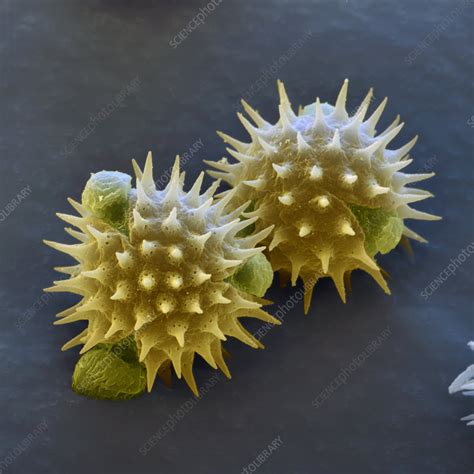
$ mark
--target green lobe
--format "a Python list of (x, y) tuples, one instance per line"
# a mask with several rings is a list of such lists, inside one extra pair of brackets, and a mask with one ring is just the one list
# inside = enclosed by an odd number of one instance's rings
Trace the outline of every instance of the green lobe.
[(127, 400), (142, 394), (146, 387), (146, 369), (138, 360), (135, 341), (130, 337), (116, 344), (100, 344), (81, 356), (75, 368), (72, 380), (72, 387), (75, 392), (90, 398), (114, 400)]
[(123, 230), (126, 224), (126, 220), (129, 203), (129, 193), (131, 189), (131, 177), (127, 174), (115, 171), (102, 171), (91, 175), (85, 186), (82, 196), (82, 203), (85, 208), (114, 227)]
[(386, 254), (395, 248), (399, 242), (401, 238), (403, 230), (403, 220), (397, 216), (383, 209), (378, 208), (374, 209), (350, 204), (348, 206), (351, 210), (361, 226), (365, 236), (365, 245), (367, 253), (372, 256), (378, 253)]
[(262, 253), (259, 253), (251, 258), (232, 275), (228, 281), (236, 288), (244, 292), (252, 294), (256, 296), (263, 297), (268, 289), (271, 285), (273, 278), (273, 271), (270, 263)]

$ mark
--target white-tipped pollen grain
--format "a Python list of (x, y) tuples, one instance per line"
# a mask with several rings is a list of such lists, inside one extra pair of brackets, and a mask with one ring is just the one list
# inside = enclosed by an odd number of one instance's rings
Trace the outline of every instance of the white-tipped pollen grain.
[(129, 336), (135, 337), (141, 362), (146, 366), (148, 387), (150, 391), (157, 375), (167, 380), (171, 370), (184, 379), (194, 393), (199, 394), (193, 373), (193, 359), (199, 353), (213, 367), (218, 368), (231, 377), (224, 359), (222, 341), (231, 336), (256, 349), (262, 345), (239, 322), (239, 318), (251, 316), (270, 323), (280, 324), (261, 308), (262, 304), (251, 295), (235, 288), (228, 281), (238, 266), (253, 255), (261, 253), (264, 247), (255, 247), (269, 232), (254, 234), (242, 240), (237, 233), (248, 225), (234, 213), (235, 209), (212, 197), (219, 183), (213, 184), (206, 192), (200, 193), (202, 176), (188, 193), (183, 190), (184, 179), (179, 169), (179, 158), (175, 162), (169, 182), (164, 190), (156, 190), (152, 169), (152, 159), (149, 155), (143, 171), (134, 163), (137, 182), (130, 206), (128, 228), (122, 232), (81, 207), (77, 202), (73, 204), (81, 217), (71, 216), (71, 224), (78, 228), (76, 236), (80, 243), (68, 245), (45, 241), (48, 245), (75, 258), (79, 262), (69, 273), (69, 279), (56, 281), (47, 291), (67, 291), (80, 294), (83, 298), (78, 304), (60, 314), (60, 324), (87, 319), (88, 325), (81, 333), (64, 345), (63, 350), (83, 344), (82, 353), (101, 343), (115, 343)]
[[(265, 122), (265, 128), (254, 127), (243, 121), (251, 137), (248, 143), (238, 142), (238, 146), (245, 149), (246, 161), (235, 164), (219, 176), (234, 189), (234, 205), (251, 201), (254, 207), (253, 215), (258, 216), (257, 229), (274, 225), (273, 230), (264, 241), (273, 270), (290, 276), (293, 285), (300, 276), (305, 284), (305, 312), (309, 309), (313, 287), (319, 278), (328, 277), (333, 279), (341, 298), (345, 298), (344, 283), (353, 270), (361, 268), (370, 274), (385, 291), (389, 291), (379, 267), (364, 251), (366, 240), (364, 231), (353, 213), (353, 205), (368, 209), (379, 209), (399, 219), (437, 220), (437, 216), (415, 210), (408, 205), (431, 195), (406, 187), (410, 183), (431, 177), (427, 175), (411, 175), (399, 172), (411, 163), (408, 153), (415, 144), (416, 138), (398, 149), (390, 149), (391, 142), (403, 127), (397, 118), (386, 130), (376, 135), (377, 125), (386, 104), (386, 100), (366, 119), (367, 112), (373, 96), (372, 89), (354, 114), (348, 114), (346, 107), (349, 82), (345, 79), (334, 106), (317, 100), (294, 113), (282, 83), (278, 83), (281, 101), (279, 108), (280, 117), (274, 125)], [(405, 227), (402, 235), (424, 241), (416, 233)], [(259, 186), (243, 185), (257, 181)], [(302, 223), (311, 227), (310, 233)]]

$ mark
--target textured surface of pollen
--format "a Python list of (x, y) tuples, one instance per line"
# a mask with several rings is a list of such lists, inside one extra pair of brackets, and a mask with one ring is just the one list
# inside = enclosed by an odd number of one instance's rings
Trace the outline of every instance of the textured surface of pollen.
[[(206, 162), (217, 170), (208, 171), (214, 177), (223, 179), (231, 185), (235, 204), (251, 200), (255, 205), (255, 211), (244, 215), (258, 216), (257, 229), (274, 224), (274, 229), (265, 242), (268, 246), (269, 257), (274, 270), (290, 275), (293, 285), (300, 276), (305, 282), (305, 311), (309, 308), (312, 290), (318, 279), (327, 276), (333, 279), (341, 297), (345, 301), (345, 280), (352, 270), (360, 268), (369, 273), (388, 292), (388, 288), (374, 259), (368, 255), (364, 246), (365, 236), (348, 204), (386, 210), (403, 219), (416, 219), (435, 220), (439, 217), (412, 209), (409, 204), (431, 197), (431, 193), (407, 185), (430, 177), (434, 174), (407, 174), (400, 171), (411, 163), (408, 153), (416, 141), (416, 137), (399, 149), (391, 150), (387, 146), (402, 128), (398, 117), (387, 129), (377, 135), (375, 127), (386, 104), (386, 99), (368, 119), (366, 113), (372, 98), (372, 89), (356, 112), (350, 117), (345, 108), (348, 84), (346, 79), (334, 106), (318, 101), (300, 109), (298, 115), (293, 112), (282, 82), (278, 83), (280, 98), (280, 118), (275, 125), (270, 124), (243, 101), (243, 106), (255, 125), (238, 113), (239, 118), (251, 137), (251, 143), (245, 143), (219, 132), (224, 141), (231, 145), (227, 150), (235, 160), (231, 163), (225, 158), (217, 162)], [(403, 232), (406, 237), (425, 240), (405, 226)]]
[(225, 281), (241, 263), (264, 249), (255, 245), (267, 236), (271, 228), (243, 238), (236, 237), (236, 233), (257, 219), (240, 220), (241, 208), (229, 213), (226, 208), (232, 196), (216, 202), (213, 198), (217, 183), (201, 194), (202, 174), (188, 193), (183, 190), (177, 158), (170, 181), (164, 190), (158, 191), (153, 180), (151, 155), (142, 172), (135, 163), (138, 187), (132, 193), (128, 237), (92, 215), (74, 201), (70, 201), (81, 216), (58, 215), (78, 230), (65, 229), (81, 242), (75, 246), (46, 242), (53, 247), (72, 256), (78, 261), (77, 265), (57, 269), (70, 275), (70, 279), (57, 281), (49, 291), (68, 291), (77, 293), (83, 297), (77, 305), (59, 314), (58, 324), (87, 320), (88, 327), (65, 345), (64, 350), (83, 343), (82, 353), (101, 343), (115, 342), (132, 334), (136, 340), (141, 360), (146, 365), (148, 389), (151, 389), (157, 373), (172, 366), (180, 379), (182, 374), (190, 387), (197, 394), (192, 368), (195, 354), (202, 356), (208, 364), (230, 376), (223, 355), (222, 343), (230, 335), (255, 348), (263, 347), (239, 322), (240, 317), (252, 317), (278, 324), (278, 321), (261, 309), (261, 300), (239, 291)]

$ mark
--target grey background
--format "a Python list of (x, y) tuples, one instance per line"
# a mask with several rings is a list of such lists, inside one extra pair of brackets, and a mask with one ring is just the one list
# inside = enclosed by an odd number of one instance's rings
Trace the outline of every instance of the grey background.
[[(448, 396), (447, 386), (473, 359), (465, 343), (473, 338), (472, 257), (426, 301), (420, 293), (474, 238), (472, 215), (473, 103), (472, 1), (409, 0), (397, 1), (226, 0), (175, 50), (168, 42), (204, 7), (205, 1), (87, 0), (1, 0), (0, 205), (2, 209), (27, 185), (32, 194), (0, 223), (1, 286), (0, 351), (0, 457), (5, 473), (241, 473), (279, 435), (283, 443), (258, 469), (261, 474), (462, 473), (473, 471), (473, 430), (458, 420), (473, 411), (471, 398)], [(65, 197), (78, 198), (89, 173), (107, 168), (131, 173), (131, 158), (143, 161), (149, 148), (154, 152), (157, 177), (171, 165), (176, 153), (184, 153), (199, 139), (204, 147), (185, 165), (188, 186), (203, 168), (202, 159), (218, 159), (225, 149), (214, 131), (219, 128), (242, 139), (246, 136), (234, 113), (234, 104), (261, 78), (261, 86), (248, 100), (272, 121), (277, 117), (276, 78), (284, 79), (294, 105), (310, 103), (317, 95), (333, 103), (343, 78), (350, 78), (350, 109), (360, 102), (371, 85), (378, 101), (389, 95), (383, 125), (401, 113), (406, 125), (397, 145), (420, 133), (411, 172), (437, 171), (437, 177), (425, 184), (437, 197), (416, 207), (445, 216), (443, 222), (416, 222), (412, 227), (430, 239), (430, 245), (415, 245), (413, 260), (399, 250), (379, 260), (391, 276), (392, 297), (386, 296), (364, 273), (353, 275), (353, 295), (342, 305), (332, 284), (324, 280), (316, 288), (310, 316), (304, 317), (301, 301), (286, 316), (284, 325), (273, 329), (262, 339), (268, 348), (260, 352), (231, 342), (233, 381), (221, 380), (203, 396), (144, 457), (139, 450), (173, 416), (177, 416), (193, 395), (180, 380), (170, 389), (161, 384), (150, 394), (124, 404), (78, 398), (69, 386), (78, 351), (60, 352), (59, 347), (79, 331), (79, 325), (52, 327), (55, 314), (74, 302), (74, 297), (63, 293), (42, 301), (42, 290), (56, 277), (53, 266), (66, 264), (66, 257), (42, 245), (41, 238), (67, 241), (55, 211), (70, 211)], [(312, 407), (312, 401), (387, 327), (392, 333), (320, 408)], [(83, 140), (76, 142), (82, 129), (137, 75), (141, 84)], [(274, 311), (296, 292), (294, 288), (280, 289), (275, 283), (270, 294)], [(215, 374), (211, 369), (200, 363), (195, 371), (201, 388)], [(437, 30), (439, 38), (430, 37), (412, 62), (405, 59), (427, 36)], [(275, 73), (268, 72), (274, 62), (286, 54)], [(31, 432), (28, 448), (16, 448)], [(48, 427), (40, 434), (33, 430), (43, 421)], [(300, 41), (296, 54), (287, 52), (293, 43)], [(75, 139), (77, 147), (64, 152)]]

